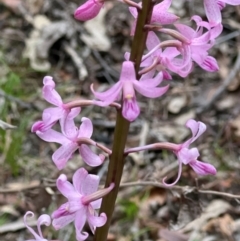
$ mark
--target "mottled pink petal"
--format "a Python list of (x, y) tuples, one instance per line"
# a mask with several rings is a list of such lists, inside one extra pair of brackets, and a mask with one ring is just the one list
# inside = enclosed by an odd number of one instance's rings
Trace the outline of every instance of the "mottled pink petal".
[(91, 202), (91, 205), (93, 209), (99, 209), (101, 207), (102, 199), (98, 199), (98, 200)]
[(211, 56), (207, 56), (203, 59), (199, 57), (201, 56), (195, 56), (193, 59), (201, 68), (209, 72), (215, 72), (219, 70), (219, 67), (217, 62), (216, 59)]
[(181, 162), (186, 165), (190, 163), (191, 161), (196, 160), (199, 156), (200, 155), (198, 149), (196, 148), (189, 149), (187, 148), (181, 148), (181, 149), (178, 153), (177, 151), (177, 156), (180, 162)]
[[(134, 7), (129, 7), (129, 10), (133, 17), (136, 18), (137, 18), (138, 14), (137, 9)], [(140, 6), (142, 5), (140, 4), (139, 4)]]
[(40, 236), (27, 224), (27, 219), (26, 221), (28, 215), (29, 216), (34, 217), (34, 213), (30, 211), (28, 211), (24, 216), (23, 221), (24, 219), (24, 223), (26, 227), (29, 231), (30, 233), (31, 231), (31, 233), (35, 238), (35, 240), (42, 240)]
[(140, 110), (135, 97), (129, 99), (125, 98), (123, 101), (122, 112), (123, 117), (129, 121), (131, 122), (135, 120), (138, 116), (140, 112)]
[[(42, 91), (43, 96), (45, 100), (52, 104), (56, 106), (61, 107), (63, 103), (61, 97), (55, 89), (55, 84), (53, 80), (52, 81), (52, 77), (46, 76), (43, 81), (44, 83), (44, 85)], [(54, 83), (54, 85), (52, 84)]]
[(163, 74), (163, 79), (166, 80), (172, 80), (172, 76), (170, 75), (168, 71), (163, 70), (162, 72)]
[(122, 88), (122, 82), (119, 81), (108, 90), (104, 92), (99, 93), (99, 92), (94, 91), (92, 84), (91, 86), (91, 90), (95, 97), (100, 100), (104, 102), (102, 103), (106, 106), (110, 104), (116, 100)]
[(44, 132), (37, 131), (36, 133), (39, 137), (40, 138), (45, 141), (48, 142), (55, 142), (63, 145), (64, 144), (69, 143), (69, 141), (63, 134), (56, 131), (52, 129), (50, 129)]
[(147, 83), (140, 82), (138, 81), (134, 81), (134, 88), (142, 95), (149, 98), (154, 98), (162, 96), (165, 92), (166, 93), (169, 87), (169, 85), (163, 87), (147, 88)]
[(204, 0), (204, 6), (206, 14), (207, 17), (211, 26), (215, 26), (216, 25), (222, 21), (221, 12), (219, 8), (216, 0)]
[(166, 0), (154, 6), (153, 12), (152, 14), (151, 23), (156, 23), (163, 24), (172, 24), (178, 20), (179, 18), (179, 17), (167, 11), (172, 1), (170, 0)]
[[(160, 44), (160, 42), (159, 38), (153, 31), (149, 31), (147, 38), (146, 45), (148, 50), (151, 50), (159, 44)], [(161, 54), (161, 49), (159, 49), (159, 50)]]
[(87, 145), (83, 144), (79, 147), (79, 150), (80, 154), (85, 162), (90, 166), (92, 166), (92, 167), (101, 165), (103, 161), (100, 156), (99, 156), (92, 152), (90, 148)]
[(222, 10), (226, 5), (224, 2), (220, 1), (217, 0), (217, 4), (218, 4), (220, 10), (222, 11)]
[(178, 161), (179, 162), (178, 175), (176, 179), (173, 183), (170, 184), (165, 182), (165, 181), (167, 177), (163, 178), (163, 180), (162, 181), (165, 186), (170, 187), (175, 185), (179, 180), (181, 176), (182, 172), (182, 162)]
[(59, 208), (52, 213), (52, 215), (51, 215), (53, 219), (56, 219), (60, 217), (69, 215), (70, 214), (69, 211), (69, 204), (68, 202), (63, 204), (59, 207)]
[[(203, 123), (199, 121), (198, 122), (192, 119), (188, 120), (185, 126), (187, 127), (191, 130), (192, 134), (192, 138), (190, 138), (190, 140), (186, 142), (184, 142), (190, 144), (192, 143), (200, 136), (206, 131), (206, 125)], [(184, 143), (185, 146), (186, 148), (186, 146)]]
[(89, 0), (84, 3), (84, 4), (77, 8), (77, 9), (74, 14), (75, 19), (79, 20), (80, 21), (86, 21), (92, 19), (97, 16), (103, 6), (104, 1), (100, 2), (99, 0)]
[(191, 41), (192, 45), (198, 45), (202, 46), (204, 44), (208, 43), (211, 37), (211, 33), (212, 32), (208, 31), (199, 37), (195, 38)]
[(78, 149), (78, 144), (74, 143), (70, 143), (65, 145), (64, 145), (59, 148), (53, 153), (52, 158), (53, 161), (59, 170), (63, 169), (65, 166), (67, 162), (72, 156), (74, 152)]
[(83, 182), (86, 178), (88, 174), (88, 172), (83, 168), (81, 168), (77, 170), (74, 174), (72, 179), (73, 181), (73, 185), (76, 191), (80, 193), (81, 193), (81, 186)]
[(83, 137), (90, 138), (92, 136), (93, 130), (93, 126), (91, 120), (88, 118), (84, 117), (81, 119), (82, 123), (79, 129), (78, 137)]
[(100, 216), (95, 216), (91, 214), (88, 211), (87, 215), (87, 219), (90, 225), (94, 226), (95, 227), (100, 227), (104, 225), (105, 225), (106, 221), (107, 221), (107, 217), (105, 213), (101, 213)]
[[(67, 180), (67, 176), (65, 174), (61, 174), (58, 178), (56, 182), (57, 187), (58, 189), (61, 193), (63, 195), (67, 198), (71, 197), (72, 196), (76, 197), (76, 192), (72, 184)], [(81, 196), (79, 195), (78, 195), (79, 197)]]
[(216, 170), (214, 166), (208, 163), (201, 162), (197, 160), (194, 161), (189, 163), (189, 164), (198, 175), (210, 175), (208, 174), (212, 175), (215, 175), (217, 171)]
[(99, 184), (100, 180), (99, 176), (96, 175), (88, 174), (86, 178), (82, 181), (80, 189), (81, 191), (82, 192), (79, 192), (85, 196), (93, 193), (97, 191)]
[(240, 0), (222, 0), (222, 2), (224, 2), (230, 5), (234, 5), (235, 6), (240, 5)]
[(78, 241), (82, 241), (86, 239), (88, 237), (88, 233), (86, 232), (82, 232), (82, 230), (85, 224), (87, 218), (86, 214), (87, 216), (86, 212), (82, 212), (82, 210), (78, 210), (80, 211), (76, 212), (75, 226), (76, 230), (76, 238)]
[(147, 73), (142, 75), (139, 81), (142, 81), (147, 80), (153, 78), (154, 75), (156, 71), (155, 69), (150, 70), (152, 71), (147, 72)]
[(72, 108), (67, 117), (67, 118), (72, 119), (73, 119), (78, 116), (81, 110), (81, 108), (79, 107), (75, 107), (77, 108)]
[[(159, 72), (154, 78), (150, 79), (151, 77), (150, 75), (148, 79), (143, 79), (146, 78), (146, 77), (140, 79), (139, 82), (140, 84), (141, 82), (141, 86), (146, 86), (146, 88), (152, 88), (158, 86), (163, 80), (163, 73), (161, 72)], [(134, 82), (135, 84), (135, 81)]]
[(71, 119), (67, 118), (67, 112), (65, 115), (60, 121), (61, 130), (64, 136), (70, 140), (68, 141), (73, 140), (75, 140), (78, 136), (78, 131), (79, 131), (77, 127), (75, 125), (74, 119)]
[(223, 25), (220, 23), (214, 27), (210, 30), (211, 34), (211, 40), (214, 40), (216, 38), (222, 33), (223, 29)]
[(41, 229), (41, 225), (50, 226), (51, 222), (51, 220), (50, 216), (46, 214), (43, 214), (38, 218), (37, 225), (39, 235), (43, 238), (42, 232)]
[(61, 229), (70, 223), (73, 222), (76, 216), (76, 213), (72, 213), (74, 214), (70, 214), (66, 216), (63, 216), (53, 220), (52, 224), (55, 229), (55, 230), (59, 230)]
[(196, 31), (190, 27), (186, 25), (182, 24), (174, 24), (174, 25), (181, 34), (182, 34), (190, 40), (194, 38), (196, 34)]

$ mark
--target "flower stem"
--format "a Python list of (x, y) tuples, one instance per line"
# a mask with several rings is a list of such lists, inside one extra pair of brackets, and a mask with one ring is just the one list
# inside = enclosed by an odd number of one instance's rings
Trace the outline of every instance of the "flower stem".
[[(107, 196), (103, 197), (102, 204), (100, 209), (100, 213), (104, 212), (107, 216), (107, 223), (102, 227), (97, 228), (94, 238), (94, 241), (103, 241), (107, 240), (108, 231), (110, 226), (112, 216), (118, 192), (122, 174), (124, 166), (124, 150), (126, 142), (129, 129), (130, 122), (123, 118), (121, 108), (117, 113), (117, 117), (114, 135), (114, 139), (113, 143), (112, 154), (110, 155), (110, 159), (105, 187), (108, 187), (111, 183), (115, 183), (115, 187)], [(138, 17), (136, 27), (136, 31), (133, 40), (132, 48), (130, 58), (131, 61), (135, 62), (135, 68), (136, 72), (138, 74), (142, 56), (145, 48), (148, 31), (144, 29), (145, 24), (148, 24), (150, 21), (154, 4), (155, 4), (155, 0), (143, 0), (142, 9), (138, 11)]]

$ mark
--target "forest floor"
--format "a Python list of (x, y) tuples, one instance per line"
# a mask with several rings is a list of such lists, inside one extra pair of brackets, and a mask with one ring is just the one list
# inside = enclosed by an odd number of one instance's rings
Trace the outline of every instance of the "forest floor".
[[(60, 173), (65, 173), (70, 179), (75, 170), (83, 165), (89, 172), (101, 175), (101, 185), (104, 185), (108, 161), (101, 167), (87, 167), (77, 153), (63, 171), (58, 171), (51, 160), (52, 153), (57, 149), (58, 145), (46, 143), (38, 138), (31, 130), (32, 123), (41, 118), (42, 110), (50, 105), (42, 98), (42, 78), (47, 75), (53, 76), (58, 90), (65, 102), (79, 97), (93, 99), (90, 86), (93, 82), (96, 89), (102, 91), (117, 81), (125, 52), (131, 49), (130, 31), (133, 20), (126, 6), (119, 2), (107, 2), (97, 19), (84, 23), (75, 21), (72, 14), (79, 4), (79, 0), (0, 0), (0, 119), (6, 123), (0, 122), (0, 241), (22, 241), (33, 238), (26, 230), (22, 219), (27, 210), (32, 210), (38, 216), (43, 213), (52, 213), (64, 200), (55, 187), (55, 181)], [(201, 159), (217, 167), (217, 176), (198, 177), (191, 168), (185, 165), (178, 186), (168, 189), (161, 184), (164, 177), (168, 177), (167, 182), (175, 181), (179, 165), (174, 155), (163, 151), (151, 151), (132, 154), (127, 157), (122, 182), (130, 184), (121, 186), (109, 235), (108, 241), (156, 241), (225, 241), (240, 241), (240, 70), (240, 8), (228, 6), (223, 10), (223, 22), (224, 30), (211, 51), (211, 55), (217, 58), (220, 69), (217, 73), (208, 73), (196, 66), (193, 72), (185, 78), (174, 75), (169, 92), (161, 98), (148, 100), (139, 95), (138, 101), (141, 108), (141, 115), (131, 125), (126, 148), (163, 141), (181, 143), (191, 136), (185, 125), (187, 119), (193, 118), (207, 124), (207, 130), (201, 138), (193, 144), (200, 149)], [(111, 148), (116, 115), (114, 108), (87, 107), (82, 109), (81, 114), (77, 119), (79, 125), (83, 116), (89, 117), (94, 125), (93, 139)], [(190, 24), (189, 16), (196, 14), (203, 17), (203, 1), (191, 1), (174, 1), (171, 11), (182, 18), (184, 22)], [(69, 225), (58, 233), (52, 228), (45, 228), (43, 233), (47, 239), (59, 239), (63, 241), (74, 241), (75, 234), (73, 225)], [(139, 185), (137, 182), (154, 182), (154, 185)], [(36, 220), (32, 219), (31, 225), (36, 226)], [(91, 234), (88, 240), (92, 240)]]

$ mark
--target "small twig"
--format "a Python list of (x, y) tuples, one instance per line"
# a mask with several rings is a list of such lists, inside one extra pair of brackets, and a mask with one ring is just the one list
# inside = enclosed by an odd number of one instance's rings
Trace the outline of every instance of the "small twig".
[(76, 50), (72, 48), (72, 47), (68, 45), (70, 44), (65, 43), (64, 45), (64, 49), (71, 58), (75, 65), (78, 70), (78, 75), (79, 79), (84, 80), (88, 75), (87, 69), (86, 68), (81, 57), (77, 54)]
[(109, 83), (112, 84), (116, 82), (111, 78), (111, 76), (117, 79), (119, 77), (119, 73), (110, 67), (109, 66), (107, 62), (102, 57), (98, 51), (94, 50), (92, 50), (92, 52), (94, 56), (99, 63), (102, 67), (104, 70), (106, 74), (108, 78)]
[(179, 190), (183, 192), (188, 193), (195, 191), (199, 192), (199, 193), (216, 195), (221, 196), (237, 199), (240, 199), (240, 195), (238, 195), (222, 192), (211, 190), (198, 189), (197, 187), (189, 186), (180, 186), (176, 185), (171, 187), (166, 186), (163, 184), (158, 182), (150, 181), (136, 181), (138, 182), (134, 182), (122, 183), (121, 182), (120, 187), (141, 186), (152, 186), (159, 187), (164, 189)]
[(227, 77), (223, 82), (218, 88), (215, 92), (211, 99), (206, 103), (202, 106), (197, 109), (197, 113), (199, 113), (199, 114), (209, 109), (212, 105), (226, 90), (229, 85), (233, 80), (240, 68), (240, 50), (238, 53), (238, 56), (234, 66), (231, 71)]
[(7, 99), (7, 100), (15, 102), (21, 106), (21, 107), (30, 109), (33, 108), (33, 105), (29, 103), (23, 101), (18, 98), (17, 98), (6, 93), (2, 90), (0, 88), (0, 96), (1, 96)]

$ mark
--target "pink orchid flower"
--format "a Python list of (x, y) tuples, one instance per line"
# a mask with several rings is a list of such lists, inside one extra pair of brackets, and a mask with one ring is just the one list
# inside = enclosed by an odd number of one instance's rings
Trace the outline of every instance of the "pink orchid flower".
[(63, 102), (61, 97), (55, 89), (55, 82), (54, 82), (52, 77), (48, 76), (45, 76), (43, 80), (44, 85), (42, 90), (42, 94), (45, 100), (50, 103), (56, 106), (57, 107), (51, 107), (44, 110), (42, 116), (42, 120), (34, 123), (31, 130), (33, 132), (41, 131), (42, 132), (46, 131), (52, 127), (59, 119), (60, 123), (64, 123), (66, 118), (71, 119), (75, 118), (80, 112), (81, 109), (78, 107), (70, 109), (65, 106)]
[(33, 217), (34, 216), (33, 212), (29, 211), (24, 215), (24, 223), (27, 229), (31, 232), (34, 237), (34, 239), (28, 240), (25, 241), (48, 241), (48, 240), (43, 238), (42, 232), (41, 229), (41, 225), (43, 224), (47, 226), (49, 226), (51, 223), (51, 219), (49, 215), (45, 214), (41, 215), (38, 219), (37, 224), (38, 234), (28, 225), (26, 220), (28, 215), (29, 216)]
[(93, 132), (93, 126), (91, 120), (87, 118), (83, 117), (82, 122), (79, 129), (75, 126), (73, 119), (67, 119), (65, 123), (64, 128), (62, 128), (62, 134), (52, 129), (50, 129), (44, 132), (38, 131), (36, 133), (40, 138), (47, 142), (54, 142), (63, 145), (55, 151), (52, 156), (53, 161), (57, 167), (60, 171), (65, 166), (67, 162), (72, 156), (74, 152), (78, 149), (81, 156), (86, 163), (91, 166), (98, 166), (102, 164), (104, 160), (104, 155), (99, 154), (99, 156), (92, 152), (90, 148), (84, 143), (88, 143), (88, 141), (93, 142), (90, 138)]
[(165, 178), (163, 179), (163, 183), (167, 186), (172, 186), (176, 184), (180, 178), (182, 170), (182, 164), (189, 165), (192, 167), (195, 172), (199, 175), (210, 175), (208, 174), (214, 175), (216, 174), (216, 170), (214, 166), (208, 163), (206, 163), (196, 160), (199, 156), (199, 152), (197, 148), (193, 148), (189, 149), (189, 146), (204, 133), (206, 129), (206, 125), (202, 122), (198, 122), (192, 119), (191, 119), (187, 121), (186, 126), (190, 129), (192, 133), (192, 137), (183, 143), (179, 145), (177, 145), (177, 148), (173, 151), (176, 155), (178, 159), (179, 163), (179, 169), (177, 178), (173, 183), (169, 184), (165, 183)]
[[(213, 46), (215, 39), (222, 31), (222, 25), (220, 24), (216, 26), (213, 28), (210, 27), (209, 23), (202, 21), (202, 19), (198, 16), (193, 16), (191, 19), (195, 21), (197, 26), (196, 30), (192, 29), (192, 28), (186, 25), (180, 24), (175, 24), (175, 26), (179, 32), (189, 40), (190, 54), (191, 59), (196, 63), (203, 69), (209, 72), (214, 72), (219, 70), (219, 68), (216, 59), (211, 56), (208, 55), (208, 50)], [(206, 28), (207, 30), (204, 34), (203, 32), (203, 28)], [(188, 44), (183, 44), (186, 45)]]
[(99, 99), (98, 105), (102, 106), (106, 106), (118, 99), (121, 90), (123, 94), (123, 106), (122, 113), (125, 118), (130, 121), (134, 121), (140, 113), (140, 110), (136, 100), (135, 90), (141, 94), (146, 97), (153, 98), (160, 97), (168, 90), (169, 86), (160, 87), (156, 87), (162, 82), (163, 78), (162, 72), (160, 73), (154, 78), (147, 79), (148, 75), (143, 75), (139, 82), (136, 78), (136, 76), (133, 62), (129, 61), (124, 61), (123, 63), (119, 81), (107, 91), (101, 93), (95, 92), (92, 84), (91, 89), (96, 98)]
[[(169, 7), (171, 6), (172, 0), (165, 0), (160, 3), (155, 5), (153, 9), (151, 20), (150, 24), (151, 23), (161, 24), (162, 25), (171, 24), (175, 22), (179, 19), (179, 17), (173, 14), (168, 12)], [(130, 12), (133, 16), (136, 19), (137, 19), (138, 13), (137, 9), (134, 7), (129, 7)], [(133, 35), (134, 34), (136, 25), (136, 20), (135, 21), (132, 26), (131, 35)], [(141, 7), (141, 4), (140, 5)]]
[[(189, 50), (187, 46), (184, 48), (182, 53), (183, 57), (181, 58), (176, 58), (181, 55), (181, 52), (175, 47), (167, 47), (164, 51), (160, 48), (155, 51), (148, 57), (147, 56), (148, 54), (144, 56), (143, 55), (143, 60), (141, 64), (141, 67), (145, 67), (151, 65), (156, 58), (158, 62), (158, 63), (155, 70), (162, 71), (164, 79), (172, 79), (171, 74), (170, 76), (169, 70), (180, 75), (181, 77), (185, 77), (191, 72), (192, 68), (192, 63), (190, 60)], [(157, 46), (161, 43), (158, 37), (154, 32), (150, 31), (148, 34), (146, 45), (149, 52), (151, 51)]]
[(221, 10), (225, 7), (225, 4), (235, 5), (234, 6), (240, 5), (240, 0), (204, 0), (204, 6), (206, 14), (207, 17), (211, 26), (215, 26), (222, 22)]
[(82, 5), (78, 7), (74, 14), (74, 18), (80, 21), (86, 21), (95, 18), (99, 13), (104, 4), (104, 0), (89, 0)]
[(73, 184), (67, 181), (67, 175), (61, 174), (56, 183), (58, 189), (68, 200), (67, 202), (60, 206), (57, 210), (53, 212), (52, 216), (53, 220), (53, 226), (57, 231), (70, 223), (74, 221), (75, 226), (76, 230), (76, 239), (79, 241), (85, 240), (88, 236), (88, 232), (81, 232), (87, 220), (92, 232), (94, 233), (96, 227), (101, 227), (106, 223), (107, 219), (105, 213), (101, 213), (99, 217), (95, 210), (100, 208), (102, 197), (108, 194), (114, 187), (113, 183), (107, 188), (97, 191), (99, 183), (99, 176), (89, 174), (84, 168), (80, 168), (74, 173), (73, 178)]

